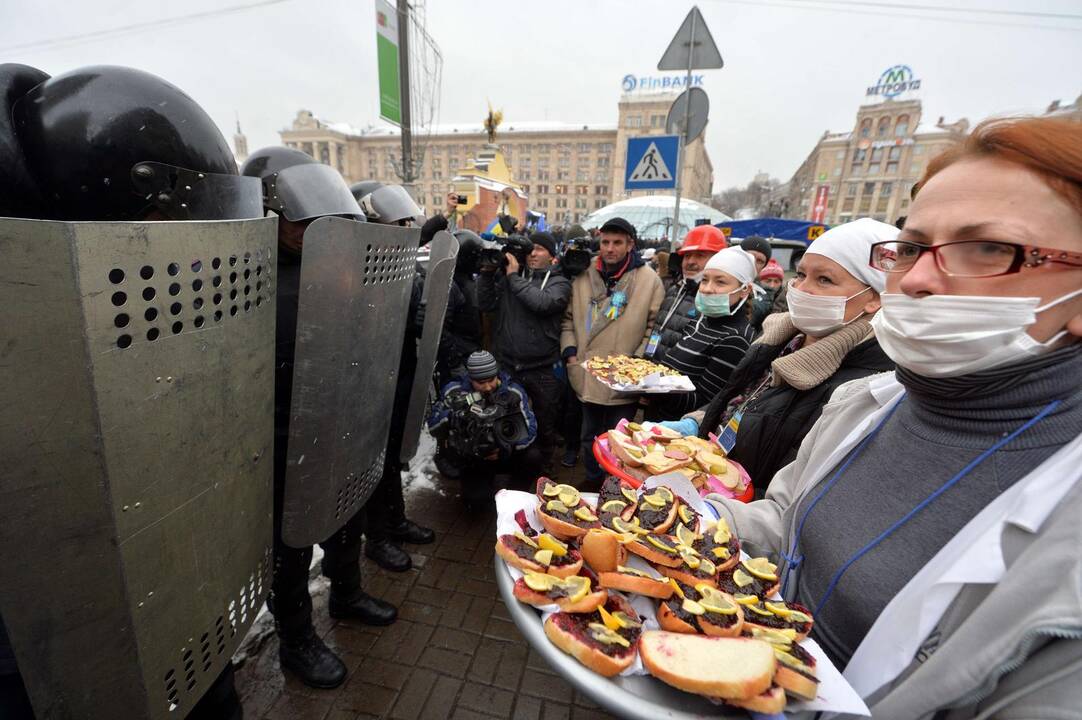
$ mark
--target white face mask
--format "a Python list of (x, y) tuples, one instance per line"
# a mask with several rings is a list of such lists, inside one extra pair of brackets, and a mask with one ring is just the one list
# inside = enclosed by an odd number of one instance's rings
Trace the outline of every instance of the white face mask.
[(957, 377), (1010, 364), (1049, 352), (1054, 344), (1068, 332), (1064, 329), (1045, 342), (1038, 342), (1026, 332), (1026, 328), (1035, 323), (1037, 314), (1082, 294), (1081, 288), (1039, 307), (1040, 299), (1031, 297), (998, 297), (939, 295), (916, 298), (903, 294), (885, 294), (881, 296), (882, 308), (872, 322), (880, 346), (898, 365), (922, 376), (936, 378)]
[[(848, 324), (844, 319), (846, 305), (848, 301), (872, 289), (870, 286), (850, 297), (815, 295), (800, 290), (790, 283), (786, 297), (792, 322), (801, 331), (811, 336), (820, 337), (827, 335)], [(864, 314), (862, 313), (848, 322), (853, 322)]]

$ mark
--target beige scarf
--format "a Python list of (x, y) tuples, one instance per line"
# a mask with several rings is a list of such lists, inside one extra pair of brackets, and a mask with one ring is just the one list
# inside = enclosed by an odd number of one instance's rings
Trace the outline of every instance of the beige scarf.
[[(827, 336), (820, 338), (810, 345), (806, 345), (793, 353), (776, 359), (772, 363), (772, 385), (776, 387), (784, 383), (799, 390), (807, 390), (821, 384), (836, 373), (847, 354), (862, 342), (875, 336), (868, 317), (861, 317)], [(754, 342), (772, 345), (784, 345), (801, 332), (793, 323), (789, 313), (774, 313), (764, 318), (762, 335)]]

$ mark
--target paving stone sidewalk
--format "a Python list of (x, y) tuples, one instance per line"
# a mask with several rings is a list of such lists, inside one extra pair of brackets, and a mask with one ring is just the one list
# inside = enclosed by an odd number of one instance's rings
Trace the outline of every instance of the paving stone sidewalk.
[[(438, 532), (435, 545), (408, 547), (415, 567), (406, 573), (386, 573), (365, 558), (363, 570), (367, 591), (399, 607), (399, 621), (382, 629), (330, 618), (326, 611), (327, 584), (314, 581), (314, 625), (327, 644), (341, 656), (350, 671), (346, 684), (335, 690), (312, 690), (279, 670), (277, 641), (267, 615), (253, 630), (246, 643), (247, 657), (237, 670), (237, 681), (247, 720), (356, 720), (372, 718), (431, 719), (514, 718), (524, 720), (590, 720), (611, 717), (557, 676), (537, 654), (529, 650), (500, 600), (493, 569), (495, 513), (467, 514), (461, 505), (458, 481), (435, 476), (407, 491), (408, 516)], [(554, 479), (574, 483), (581, 480), (581, 464), (572, 471), (561, 467)]]

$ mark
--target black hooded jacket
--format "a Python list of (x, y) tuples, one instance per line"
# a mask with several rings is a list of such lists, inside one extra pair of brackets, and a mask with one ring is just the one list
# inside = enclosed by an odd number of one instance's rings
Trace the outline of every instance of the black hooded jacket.
[(694, 322), (698, 320), (699, 314), (695, 306), (695, 300), (699, 285), (692, 279), (682, 279), (669, 287), (657, 314), (652, 334), (657, 334), (659, 338), (657, 347), (652, 354), (647, 351), (647, 356), (656, 362), (663, 362), (666, 355), (687, 333)]

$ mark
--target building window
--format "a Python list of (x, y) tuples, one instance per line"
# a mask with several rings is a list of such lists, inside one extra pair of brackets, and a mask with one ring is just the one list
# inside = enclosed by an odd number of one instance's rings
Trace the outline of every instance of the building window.
[(609, 167), (610, 161), (609, 157), (599, 157), (597, 161), (597, 167), (602, 168)]
[(901, 147), (895, 146), (890, 148), (888, 155), (888, 160), (896, 161), (900, 159), (901, 155)]
[(434, 171), (432, 174), (432, 178), (435, 180), (442, 180), (443, 176), (442, 172), (438, 171)]
[(313, 144), (310, 142), (301, 142), (301, 151), (310, 156), (314, 157), (313, 150)]
[(872, 199), (869, 195), (861, 198), (858, 211), (860, 214), (865, 215), (870, 212)]
[(608, 195), (608, 187), (603, 185), (598, 185), (600, 186), (595, 186), (595, 194), (600, 195)]
[(540, 180), (550, 180), (550, 173), (546, 170), (539, 170), (536, 177)]
[(543, 156), (538, 159), (538, 166), (542, 168), (547, 168), (549, 165), (549, 156)]
[(576, 173), (576, 180), (581, 182), (582, 181), (589, 181), (589, 171), (585, 169), (579, 169)]
[(842, 207), (843, 211), (849, 212), (853, 210), (855, 200), (851, 197), (847, 197), (844, 201)]
[(852, 162), (852, 166), (862, 165), (867, 157), (867, 153), (866, 149), (861, 149), (859, 148), (854, 151)]
[(877, 133), (877, 137), (886, 137), (889, 135), (890, 127), (890, 118), (885, 117), (880, 119), (878, 126)]
[(642, 115), (628, 115), (625, 122), (625, 127), (632, 128), (640, 128), (642, 125)]
[(848, 183), (847, 186), (847, 191), (846, 193), (847, 197), (855, 197), (858, 193), (859, 185), (856, 183)]
[(870, 136), (872, 127), (872, 121), (869, 117), (862, 121), (862, 122), (859, 134), (861, 138), (866, 138)]
[(878, 201), (876, 209), (878, 213), (887, 213), (888, 205), (890, 200), (889, 196), (881, 196)]
[(863, 175), (863, 165), (855, 165), (851, 167), (850, 175), (856, 177)]
[(880, 188), (880, 196), (882, 197), (886, 196), (889, 197), (893, 192), (893, 182), (887, 182), (881, 183)]
[(845, 150), (839, 150), (836, 154), (836, 160), (844, 160), (845, 156)]
[(543, 184), (537, 186), (537, 193), (541, 194), (545, 194), (549, 192), (548, 186)]
[(886, 168), (886, 174), (893, 175), (898, 173), (899, 163), (892, 161), (887, 163)]
[(863, 195), (868, 196), (874, 194), (875, 190), (875, 182), (865, 182), (863, 185)]
[(580, 143), (577, 150), (581, 153), (589, 153), (591, 148), (590, 143)]
[(338, 144), (340, 145), (336, 145), (336, 164), (339, 171), (345, 172), (346, 166), (346, 162), (345, 158), (346, 154), (346, 149), (344, 145)]
[(549, 203), (547, 198), (542, 198), (537, 201), (537, 206), (540, 207), (548, 209), (547, 208)]
[(568, 206), (566, 198), (556, 198), (556, 208), (567, 208)]
[(600, 199), (595, 200), (594, 207), (596, 209), (600, 209), (605, 206), (606, 202), (605, 199), (598, 198)]
[(874, 148), (871, 155), (871, 162), (876, 163), (881, 162), (883, 155), (883, 147)]
[(436, 208), (441, 207), (441, 198), (437, 195), (432, 195), (432, 208)]
[(560, 167), (568, 167), (570, 164), (570, 155), (561, 155), (558, 159), (558, 163)]
[(532, 145), (530, 144), (524, 144), (520, 146), (520, 149), (522, 153), (527, 154), (531, 152), (532, 150)]
[(576, 198), (575, 205), (576, 209), (587, 209), (587, 202), (586, 198)]
[(868, 166), (868, 170), (867, 174), (870, 176), (877, 175), (880, 171), (880, 163), (872, 163)]
[(908, 134), (909, 116), (904, 114), (899, 116), (895, 126), (894, 133), (895, 137), (903, 137)]
[(555, 193), (560, 195), (567, 194), (567, 185), (563, 184), (557, 184), (555, 187)]
[(565, 180), (569, 179), (569, 171), (561, 169), (557, 173), (557, 179), (561, 180)]

